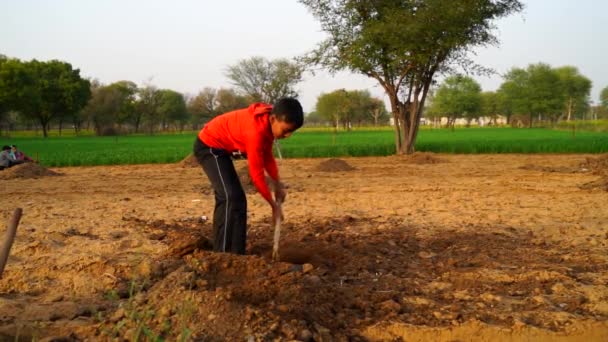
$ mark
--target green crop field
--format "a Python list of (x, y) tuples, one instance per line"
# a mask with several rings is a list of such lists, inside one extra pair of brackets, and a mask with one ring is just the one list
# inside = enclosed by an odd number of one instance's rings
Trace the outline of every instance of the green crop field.
[[(179, 161), (190, 153), (196, 132), (180, 134), (145, 136), (96, 137), (92, 136), (70, 137), (53, 137), (46, 139), (38, 137), (24, 137), (0, 138), (2, 144), (16, 144), (25, 152), (47, 166), (74, 166), (153, 163), (171, 163)], [(416, 147), (417, 151), (427, 151), (443, 153), (608, 153), (608, 134), (604, 132), (540, 129), (482, 128), (458, 128), (453, 131), (445, 129), (422, 129), (419, 133)], [(354, 130), (350, 132), (341, 131), (335, 134), (331, 130), (310, 128), (296, 132), (291, 138), (280, 141), (282, 154), (286, 158), (301, 157), (327, 157), (391, 155), (394, 151), (394, 134), (391, 128)]]

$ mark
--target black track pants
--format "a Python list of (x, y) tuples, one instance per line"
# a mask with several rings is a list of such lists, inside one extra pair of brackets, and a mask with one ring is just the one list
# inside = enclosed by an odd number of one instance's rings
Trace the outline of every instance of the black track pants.
[(247, 200), (232, 160), (230, 154), (224, 150), (209, 147), (203, 144), (198, 137), (195, 141), (193, 151), (195, 156), (209, 179), (215, 194), (215, 205), (213, 221), (213, 232), (214, 250), (220, 252), (226, 252), (238, 254), (245, 254), (246, 238)]

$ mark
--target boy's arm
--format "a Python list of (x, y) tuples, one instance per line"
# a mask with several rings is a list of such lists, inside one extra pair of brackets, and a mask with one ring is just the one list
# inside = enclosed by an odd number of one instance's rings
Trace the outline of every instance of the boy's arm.
[(269, 149), (265, 149), (264, 152), (264, 166), (269, 175), (275, 182), (279, 182), (279, 176), (278, 169), (275, 158), (274, 158), (272, 150), (272, 144)]
[(274, 183), (275, 198), (277, 201), (284, 202), (286, 195), (285, 189), (283, 184), (284, 183), (280, 182), (278, 169), (276, 161), (273, 155), (272, 148), (272, 143), (269, 148), (264, 150), (265, 154), (264, 155), (265, 168)]
[[(249, 145), (247, 148), (247, 153), (249, 164), (249, 170), (252, 181), (259, 192), (270, 204), (274, 203), (270, 190), (265, 180), (264, 169), (266, 165), (265, 158), (267, 152), (265, 151), (264, 146), (260, 138), (254, 135), (249, 141)], [(278, 176), (278, 172), (275, 172), (275, 176)]]

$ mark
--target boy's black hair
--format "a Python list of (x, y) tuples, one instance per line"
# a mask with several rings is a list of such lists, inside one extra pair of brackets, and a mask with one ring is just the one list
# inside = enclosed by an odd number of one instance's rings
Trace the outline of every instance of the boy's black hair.
[(12, 148), (10, 146), (6, 145), (5, 144), (2, 148), (3, 152), (5, 150), (9, 150)]
[(280, 120), (294, 125), (296, 129), (300, 128), (303, 124), (303, 110), (301, 105), (299, 101), (295, 98), (288, 97), (279, 99), (273, 106), (271, 114), (273, 114)]

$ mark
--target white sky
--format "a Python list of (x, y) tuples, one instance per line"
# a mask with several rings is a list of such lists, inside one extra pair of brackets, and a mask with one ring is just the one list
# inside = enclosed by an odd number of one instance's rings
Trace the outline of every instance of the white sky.
[[(155, 0), (0, 0), (0, 53), (25, 60), (35, 58), (40, 60), (59, 59), (70, 63), (84, 75), (108, 83), (120, 80), (131, 80), (141, 85), (148, 81), (159, 87), (194, 94), (204, 87), (230, 87), (224, 75), (225, 68), (241, 59), (257, 55), (269, 58), (292, 57), (313, 49), (324, 37), (319, 25), (305, 7), (294, 0), (226, 0), (222, 1), (192, 0), (161, 1)], [(503, 74), (513, 66), (524, 67), (531, 63), (544, 62), (554, 66), (573, 65), (593, 81), (592, 100), (597, 102), (600, 90), (608, 85), (608, 43), (608, 1), (592, 0), (527, 0), (524, 12), (497, 22), (501, 46), (479, 50), (474, 60)], [(381, 90), (372, 79), (346, 73), (333, 76), (323, 72), (307, 76), (298, 87), (305, 111), (313, 110), (318, 95), (338, 88), (355, 89), (369, 89), (375, 96), (386, 98)], [(503, 82), (499, 74), (488, 78), (477, 78), (484, 90), (494, 90)]]

